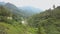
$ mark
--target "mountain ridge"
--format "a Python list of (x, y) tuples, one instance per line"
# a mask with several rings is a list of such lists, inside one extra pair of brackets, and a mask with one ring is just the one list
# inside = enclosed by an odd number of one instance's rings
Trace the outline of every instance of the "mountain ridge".
[(28, 17), (32, 15), (40, 12), (41, 10), (30, 6), (20, 7), (20, 8), (15, 6), (15, 5), (12, 4), (8, 2), (8, 3), (1, 2), (1, 4), (5, 4), (2, 6), (9, 8), (7, 9), (11, 10), (12, 13), (17, 14), (21, 16)]

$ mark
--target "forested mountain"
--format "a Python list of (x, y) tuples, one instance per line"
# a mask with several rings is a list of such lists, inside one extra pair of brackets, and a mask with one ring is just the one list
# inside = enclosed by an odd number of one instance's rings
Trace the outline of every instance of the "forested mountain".
[[(0, 3), (0, 34), (29, 34), (32, 33), (35, 34), (35, 29), (33, 28), (28, 27), (28, 26), (24, 25), (22, 23), (21, 21), (24, 20), (24, 18), (27, 18), (24, 16), (25, 14), (24, 13), (26, 13), (26, 12), (22, 13), (23, 12), (14, 5), (10, 3), (3, 3), (3, 2)], [(27, 29), (27, 28), (29, 28)], [(31, 30), (31, 29), (33, 29)], [(32, 31), (32, 30), (34, 30)], [(28, 17), (28, 16), (27, 16)]]
[[(27, 32), (26, 31), (25, 27), (26, 28), (25, 26), (21, 24), (21, 19), (22, 21), (21, 17), (23, 17), (17, 14), (19, 13), (15, 14), (12, 10), (16, 10), (12, 8), (10, 10), (9, 7), (8, 7), (4, 5), (0, 5), (0, 34), (27, 34), (23, 32)], [(9, 5), (10, 5), (10, 4), (9, 3)]]
[[(33, 7), (26, 7), (18, 8), (14, 5), (10, 3), (6, 3), (2, 2), (0, 4), (0, 34), (60, 34), (60, 6), (59, 6), (55, 8), (55, 5), (53, 8), (55, 9), (50, 9), (40, 12), (42, 10), (37, 9)], [(25, 23), (26, 22), (28, 24), (22, 24)], [(37, 12), (36, 13), (36, 11), (37, 11)], [(38, 13), (39, 12), (41, 13)], [(27, 17), (28, 17), (28, 18), (27, 19)], [(22, 23), (22, 22), (23, 22), (24, 23)]]
[(38, 28), (39, 31), (38, 34), (60, 34), (60, 6), (57, 6), (59, 7), (52, 9), (54, 10), (49, 9), (45, 11), (40, 13), (41, 14), (37, 14), (32, 16), (28, 19), (28, 25), (32, 26), (30, 27)]
[(29, 7), (17, 7), (14, 5), (10, 3), (8, 3), (0, 2), (0, 5), (4, 5), (4, 7), (8, 8), (11, 12), (17, 15), (25, 17), (28, 17), (32, 15), (40, 12), (41, 10), (40, 9), (28, 6)]
[(13, 14), (18, 15), (22, 17), (23, 15), (19, 9), (14, 5), (10, 3), (6, 3), (4, 6), (8, 8)]

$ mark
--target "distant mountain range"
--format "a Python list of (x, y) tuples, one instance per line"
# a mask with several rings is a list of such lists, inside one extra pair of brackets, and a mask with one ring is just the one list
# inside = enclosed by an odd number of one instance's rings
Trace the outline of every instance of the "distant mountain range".
[(24, 12), (24, 15), (30, 16), (37, 13), (40, 13), (42, 11), (40, 9), (29, 6), (24, 6), (26, 7), (19, 7), (19, 8), (22, 12), (23, 14)]
[(5, 5), (5, 3), (4, 2), (0, 2), (0, 5)]
[(21, 8), (24, 12), (24, 10), (30, 12), (38, 13), (43, 10), (30, 6), (23, 6), (25, 7), (20, 7), (20, 10)]
[(17, 15), (23, 16), (26, 17), (30, 16), (37, 13), (41, 12), (41, 10), (30, 6), (21, 7), (17, 7), (14, 5), (10, 3), (8, 3), (0, 2), (0, 5), (2, 5), (7, 8), (13, 13)]

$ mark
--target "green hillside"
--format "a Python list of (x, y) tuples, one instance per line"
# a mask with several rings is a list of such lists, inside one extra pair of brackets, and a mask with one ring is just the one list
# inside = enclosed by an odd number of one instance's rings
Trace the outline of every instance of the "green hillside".
[(31, 16), (28, 20), (29, 23), (27, 24), (31, 27), (38, 28), (38, 34), (60, 34), (60, 6), (58, 6), (58, 7), (52, 10), (50, 9), (40, 13), (41, 14), (38, 14)]
[[(24, 25), (21, 23), (23, 16), (21, 16), (12, 12), (11, 10), (3, 5), (0, 5), (0, 34), (31, 34), (29, 33), (34, 34), (35, 34), (36, 31), (35, 28), (30, 28), (29, 26), (25, 25)], [(13, 10), (13, 9), (12, 8), (12, 10)], [(15, 11), (15, 10), (14, 9), (14, 11)]]
[[(9, 3), (6, 4), (8, 5), (0, 5), (0, 34), (60, 34), (60, 6), (57, 7), (53, 9), (49, 9), (39, 13), (31, 16), (28, 18), (24, 17), (23, 14), (24, 13), (21, 13), (17, 7), (13, 5), (12, 5)], [(22, 23), (23, 20), (24, 23)], [(10, 6), (10, 7), (9, 8), (9, 6)], [(27, 12), (27, 14), (28, 14), (28, 13)]]

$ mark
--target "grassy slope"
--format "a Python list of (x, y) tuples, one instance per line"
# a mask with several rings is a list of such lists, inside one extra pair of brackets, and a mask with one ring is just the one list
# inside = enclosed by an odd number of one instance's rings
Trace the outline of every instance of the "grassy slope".
[(18, 30), (13, 26), (9, 24), (4, 23), (0, 23), (1, 28), (5, 29), (2, 31), (6, 30), (4, 31), (8, 34), (18, 34)]
[[(2, 32), (0, 34), (2, 33), (7, 34), (5, 33), (10, 34), (36, 34), (37, 30), (37, 29), (29, 27), (27, 27), (23, 25), (13, 25), (2, 22), (0, 22), (0, 29)], [(3, 33), (3, 31), (4, 31), (4, 32)]]

